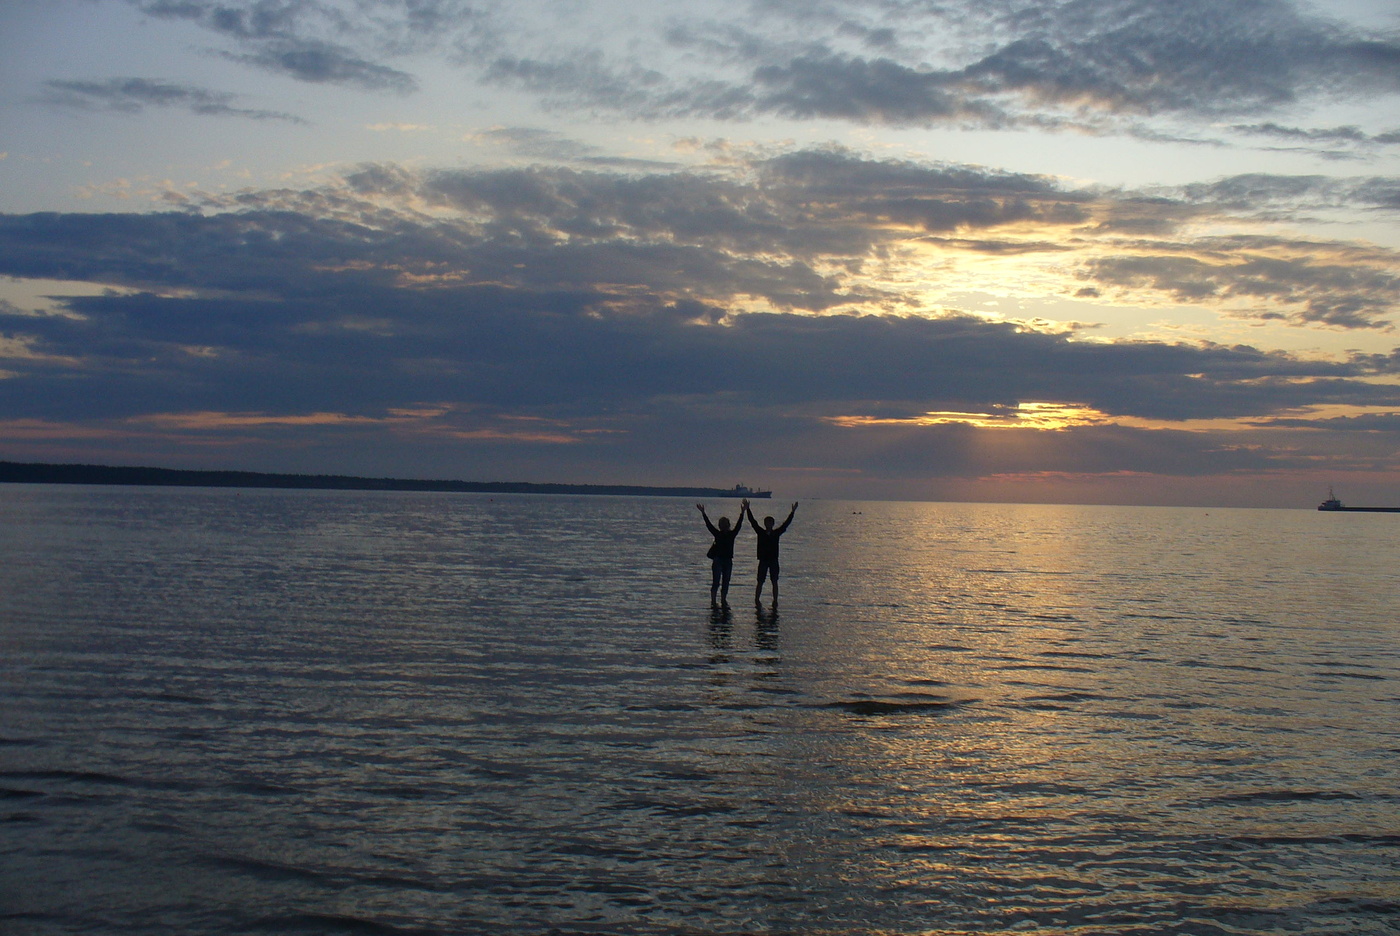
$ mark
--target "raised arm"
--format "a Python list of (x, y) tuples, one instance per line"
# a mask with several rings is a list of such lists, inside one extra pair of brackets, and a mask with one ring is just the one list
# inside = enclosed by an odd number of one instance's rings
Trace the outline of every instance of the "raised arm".
[(798, 506), (798, 502), (794, 502), (791, 507), (789, 514), (783, 523), (777, 528), (776, 532), (780, 534), (785, 531), (792, 521)]
[(745, 515), (746, 515), (751, 526), (756, 533), (763, 533), (763, 530), (754, 516), (750, 506), (746, 504), (743, 509)]
[(740, 513), (734, 522), (733, 527), (736, 532), (742, 529), (744, 518), (749, 509), (749, 503), (746, 497), (741, 502), (740, 508)]
[(713, 536), (719, 536), (720, 532), (711, 522), (706, 512), (703, 504), (696, 504), (697, 508), (701, 513), (707, 528)]

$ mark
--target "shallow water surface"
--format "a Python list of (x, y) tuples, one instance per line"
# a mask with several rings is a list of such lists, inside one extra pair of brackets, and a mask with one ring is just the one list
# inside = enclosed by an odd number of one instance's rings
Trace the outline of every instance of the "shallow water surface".
[(4, 486), (0, 491), (0, 679), (0, 929), (18, 934), (381, 933), (855, 934), (860, 933), (1400, 933), (1400, 518), (1293, 511), (823, 502), (804, 504), (784, 541), (781, 605), (752, 603), (753, 534), (741, 534), (730, 608), (709, 606), (706, 532), (691, 504), (671, 499)]

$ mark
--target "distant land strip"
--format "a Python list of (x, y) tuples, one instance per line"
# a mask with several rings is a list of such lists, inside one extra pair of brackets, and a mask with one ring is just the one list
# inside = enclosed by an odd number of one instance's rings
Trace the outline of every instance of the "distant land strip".
[(510, 482), (471, 482), (452, 480), (425, 480), (325, 475), (283, 474), (241, 471), (198, 470), (70, 464), (23, 463), (0, 461), (0, 483), (72, 484), (105, 485), (397, 491), (507, 494), (541, 494), (659, 496), (698, 498), (744, 497), (769, 498), (772, 491), (758, 491), (739, 486), (728, 489), (697, 487), (661, 487), (626, 485), (568, 484)]

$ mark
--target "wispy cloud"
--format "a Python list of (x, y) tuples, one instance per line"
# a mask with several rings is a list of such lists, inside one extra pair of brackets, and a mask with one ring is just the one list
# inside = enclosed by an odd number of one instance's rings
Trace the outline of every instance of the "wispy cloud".
[[(766, 116), (879, 125), (973, 125), (990, 128), (1074, 128), (1106, 133), (1182, 135), (1178, 129), (1145, 126), (1161, 117), (1208, 123), (1232, 119), (1237, 133), (1316, 143), (1350, 142), (1344, 129), (1293, 132), (1268, 118), (1304, 101), (1373, 99), (1400, 94), (1400, 44), (1395, 35), (1330, 20), (1289, 0), (1176, 0), (1075, 0), (1053, 3), (893, 0), (853, 0), (839, 5), (705, 0), (617, 26), (613, 7), (586, 2), (542, 8), (449, 0), (398, 0), (377, 4), (334, 4), (317, 0), (130, 0), (150, 16), (196, 23), (222, 42), (221, 55), (300, 80), (403, 93), (418, 87), (415, 77), (393, 64), (409, 54), (445, 57), (486, 83), (519, 87), (554, 108), (585, 108), (645, 119), (691, 117), (746, 119)], [(1372, 145), (1392, 143), (1388, 131), (1360, 131)], [(621, 34), (632, 41), (600, 42), (599, 37)]]
[(1253, 425), (1271, 428), (1304, 428), (1339, 432), (1400, 433), (1400, 412), (1365, 413), (1357, 416), (1340, 416), (1308, 419), (1302, 418), (1278, 418), (1254, 421)]
[[(433, 39), (434, 30), (453, 16), (451, 9), (457, 4), (404, 2), (344, 9), (314, 0), (249, 0), (222, 2), (207, 0), (131, 0), (151, 17), (193, 21), (235, 46), (233, 50), (218, 50), (224, 57), (308, 82), (346, 85), (372, 91), (412, 92), (418, 85), (413, 76), (371, 57), (405, 52)], [(364, 52), (338, 40), (344, 37), (371, 47)]]
[(618, 168), (655, 169), (673, 168), (675, 164), (658, 160), (621, 157), (607, 153), (601, 147), (578, 140), (556, 131), (535, 127), (499, 127), (467, 134), (467, 141), (501, 147), (519, 156), (532, 160)]
[(1400, 285), (1400, 269), (1394, 256), (1378, 257), (1374, 249), (1263, 237), (1204, 238), (1191, 243), (1142, 245), (1136, 250), (1085, 260), (1083, 270), (1101, 289), (1106, 286), (1158, 291), (1183, 304), (1210, 302), (1239, 317), (1296, 321), (1349, 329), (1394, 329), (1393, 316), (1400, 310), (1394, 298)]
[(243, 54), (225, 53), (230, 59), (284, 74), (303, 82), (352, 85), (368, 90), (408, 93), (417, 89), (417, 81), (409, 74), (362, 58), (347, 50), (328, 43), (301, 41), (273, 41), (262, 43), (257, 51)]
[(257, 120), (274, 120), (305, 124), (302, 118), (284, 112), (234, 106), (238, 96), (191, 85), (138, 77), (123, 77), (101, 80), (51, 80), (45, 83), (44, 99), (50, 104), (85, 109), (100, 109), (128, 113), (139, 113), (150, 107), (183, 109), (199, 115), (240, 117)]
[(596, 49), (558, 47), (498, 55), (485, 70), (491, 80), (512, 83), (552, 99), (653, 117), (688, 115), (727, 118), (764, 115), (899, 125), (972, 124), (987, 127), (1079, 127), (1101, 132), (1143, 133), (1142, 120), (1165, 116), (1205, 120), (1275, 113), (1300, 101), (1385, 96), (1400, 93), (1394, 65), (1400, 58), (1400, 44), (1391, 34), (1373, 33), (1322, 18), (1284, 0), (1256, 0), (1226, 4), (1197, 0), (1165, 4), (1148, 0), (1078, 0), (1066, 3), (855, 3), (819, 10), (782, 3), (758, 4), (759, 18), (734, 16), (731, 8), (702, 5), (672, 20), (663, 35), (683, 66), (655, 57), (608, 55)]

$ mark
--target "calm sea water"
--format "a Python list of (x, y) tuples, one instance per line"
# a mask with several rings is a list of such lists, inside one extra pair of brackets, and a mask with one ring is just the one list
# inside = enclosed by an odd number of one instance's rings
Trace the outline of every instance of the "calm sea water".
[(615, 934), (1231, 933), (1400, 933), (1400, 517), (1298, 511), (805, 502), (783, 544), (782, 603), (754, 608), (752, 533), (741, 535), (732, 610), (710, 608), (706, 532), (690, 502), (648, 499), (3, 486), (0, 498), (0, 930), (8, 934)]

